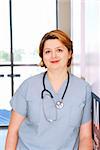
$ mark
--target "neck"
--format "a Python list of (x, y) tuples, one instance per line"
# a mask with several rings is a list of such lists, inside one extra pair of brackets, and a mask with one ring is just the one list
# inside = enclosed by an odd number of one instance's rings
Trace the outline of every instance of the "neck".
[(68, 75), (67, 74), (67, 69), (62, 69), (64, 70), (52, 70), (54, 71), (48, 70), (47, 72), (48, 78), (52, 80), (56, 80), (54, 81), (58, 80), (56, 81), (61, 80), (65, 80), (66, 79)]
[(66, 79), (68, 78), (67, 69), (60, 71), (52, 71), (48, 70), (47, 73), (49, 80), (55, 92), (59, 92), (58, 91), (60, 88), (62, 84), (65, 80)]

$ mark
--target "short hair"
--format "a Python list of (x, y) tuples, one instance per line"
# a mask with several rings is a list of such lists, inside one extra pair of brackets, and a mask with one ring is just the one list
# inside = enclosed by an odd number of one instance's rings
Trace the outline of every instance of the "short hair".
[[(71, 40), (68, 35), (64, 32), (60, 30), (56, 29), (57, 30), (53, 30), (51, 31), (46, 33), (42, 38), (40, 42), (39, 49), (39, 56), (41, 57), (42, 61), (42, 65), (40, 66), (44, 67), (45, 66), (46, 67), (43, 61), (43, 50), (45, 42), (50, 39), (58, 39), (63, 45), (64, 43), (64, 45), (68, 50), (69, 52), (70, 50), (72, 55), (73, 51), (73, 44)], [(67, 67), (69, 67), (71, 65), (72, 57), (71, 55), (71, 57), (68, 61)]]

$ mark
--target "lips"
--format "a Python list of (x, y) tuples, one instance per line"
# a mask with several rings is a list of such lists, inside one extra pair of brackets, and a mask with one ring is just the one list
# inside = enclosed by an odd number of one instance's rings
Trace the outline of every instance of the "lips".
[(53, 63), (58, 63), (60, 61), (58, 60), (54, 60), (49, 62)]

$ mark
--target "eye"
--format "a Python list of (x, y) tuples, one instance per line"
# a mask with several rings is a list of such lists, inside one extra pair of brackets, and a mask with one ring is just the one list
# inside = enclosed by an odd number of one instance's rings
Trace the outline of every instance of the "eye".
[(59, 52), (63, 52), (63, 49), (60, 48), (56, 50)]
[(47, 50), (43, 53), (48, 54), (52, 51), (48, 50)]

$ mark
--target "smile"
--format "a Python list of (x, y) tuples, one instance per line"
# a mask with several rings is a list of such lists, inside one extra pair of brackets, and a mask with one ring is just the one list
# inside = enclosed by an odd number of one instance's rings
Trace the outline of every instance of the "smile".
[(58, 63), (60, 61), (58, 60), (55, 60), (51, 61), (51, 63)]

